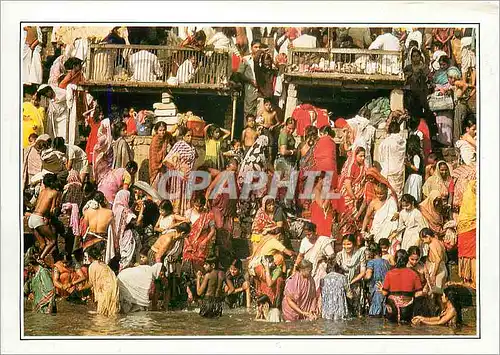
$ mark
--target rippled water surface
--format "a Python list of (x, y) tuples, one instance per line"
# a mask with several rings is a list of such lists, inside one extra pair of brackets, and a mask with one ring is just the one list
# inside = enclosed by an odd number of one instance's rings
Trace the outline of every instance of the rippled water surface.
[(440, 335), (465, 335), (476, 336), (475, 308), (463, 310), (465, 326), (455, 329), (448, 327), (434, 327), (402, 325), (400, 326), (388, 323), (381, 319), (366, 318), (349, 320), (340, 322), (320, 320), (312, 322), (307, 321), (290, 323), (268, 323), (253, 320), (254, 312), (248, 313), (244, 309), (226, 310), (220, 319), (206, 319), (199, 316), (195, 310), (187, 311), (157, 312), (141, 312), (125, 315), (119, 315), (111, 318), (89, 313), (90, 307), (82, 305), (74, 305), (60, 299), (57, 304), (59, 313), (53, 315), (35, 314), (30, 311), (30, 305), (26, 304), (24, 318), (25, 336), (119, 336), (123, 335), (136, 336), (175, 336), (208, 335), (216, 336), (227, 335), (248, 335), (259, 336), (282, 335), (389, 335), (413, 335), (417, 336)]

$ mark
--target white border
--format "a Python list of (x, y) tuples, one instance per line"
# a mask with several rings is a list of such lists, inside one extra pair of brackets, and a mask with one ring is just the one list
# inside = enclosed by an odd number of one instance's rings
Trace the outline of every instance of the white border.
[[(1, 226), (1, 311), (1, 353), (94, 353), (98, 352), (169, 353), (175, 352), (190, 353), (202, 352), (225, 353), (248, 352), (299, 353), (363, 352), (370, 353), (386, 352), (403, 353), (498, 353), (498, 223), (498, 116), (498, 2), (314, 2), (302, 3), (290, 2), (200, 2), (196, 3), (168, 2), (2, 2), (2, 25), (1, 148), (2, 205)], [(83, 21), (89, 19), (96, 21), (114, 21), (120, 25), (129, 21), (179, 22), (202, 23), (219, 21), (229, 23), (236, 20), (240, 22), (334, 23), (339, 21), (358, 23), (389, 22), (426, 22), (437, 28), (436, 23), (480, 23), (481, 45), (484, 49), (480, 56), (482, 105), (480, 113), (481, 166), (488, 172), (481, 174), (481, 213), (482, 239), (480, 245), (481, 261), (481, 339), (443, 339), (432, 337), (425, 341), (404, 337), (383, 338), (379, 340), (325, 339), (316, 336), (311, 340), (273, 337), (265, 340), (245, 340), (229, 338), (223, 341), (209, 340), (205, 341), (181, 340), (127, 341), (105, 340), (93, 341), (83, 340), (63, 341), (19, 340), (19, 273), (13, 265), (18, 265), (19, 218), (19, 184), (17, 172), (19, 168), (19, 101), (20, 97), (19, 76), (19, 21)], [(402, 23), (399, 27), (411, 27)]]

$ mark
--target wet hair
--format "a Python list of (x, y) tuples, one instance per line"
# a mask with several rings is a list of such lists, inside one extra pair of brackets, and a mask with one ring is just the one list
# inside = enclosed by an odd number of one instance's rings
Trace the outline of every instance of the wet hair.
[(471, 116), (469, 116), (464, 120), (462, 124), (463, 132), (465, 133), (468, 128), (470, 129), (472, 126), (476, 125), (476, 121), (475, 117)]
[(135, 171), (137, 172), (138, 170), (138, 164), (134, 161), (129, 161), (126, 165), (125, 167), (128, 172)]
[(350, 241), (353, 245), (354, 246), (356, 246), (356, 238), (354, 234), (347, 234), (343, 236), (342, 241), (343, 243), (346, 240)]
[(290, 117), (286, 119), (285, 124), (285, 125), (289, 125), (293, 123), (294, 125), (295, 123), (295, 122), (294, 118)]
[(312, 270), (313, 266), (313, 264), (309, 261), (305, 259), (301, 259), (303, 260), (297, 265), (297, 270), (300, 271), (308, 269)]
[(56, 175), (52, 173), (47, 173), (49, 174), (45, 174), (43, 178), (43, 184), (48, 187), (52, 189), (57, 189), (59, 184)]
[(320, 133), (328, 135), (333, 138), (335, 137), (335, 131), (328, 125), (322, 126), (319, 130)]
[(67, 70), (71, 70), (75, 68), (77, 66), (82, 64), (83, 63), (81, 59), (75, 57), (71, 57), (64, 62), (64, 68)]
[(202, 194), (196, 194), (193, 199), (193, 204), (201, 204), (199, 205), (204, 206), (206, 203), (206, 197)]
[(421, 252), (419, 247), (417, 246), (412, 246), (407, 249), (408, 254), (408, 258), (409, 257), (413, 255), (417, 255), (420, 259), (421, 255)]
[(154, 226), (159, 216), (159, 212), (158, 207), (153, 201), (149, 200), (145, 200), (144, 203), (144, 207), (142, 225), (145, 226), (150, 226), (150, 225)]
[(417, 206), (417, 202), (414, 196), (413, 196), (409, 194), (403, 194), (401, 198), (401, 202), (404, 202), (409, 204), (415, 207)]
[(448, 67), (451, 63), (450, 58), (448, 56), (444, 55), (439, 58), (439, 63), (444, 63), (448, 65)]
[(381, 255), (381, 251), (380, 246), (376, 243), (373, 242), (368, 245), (368, 252), (375, 256), (376, 255)]
[(421, 238), (423, 238), (428, 236), (430, 237), (434, 237), (435, 234), (434, 233), (430, 228), (424, 228), (420, 231), (419, 236)]
[(303, 231), (309, 231), (315, 233), (316, 231), (316, 224), (315, 224), (311, 222), (305, 222), (304, 224)]
[(89, 181), (88, 181), (83, 184), (83, 189), (84, 195), (88, 196), (96, 191), (96, 185), (93, 183)]
[(400, 132), (400, 125), (399, 123), (395, 121), (391, 121), (391, 122), (388, 127), (388, 132), (389, 134), (398, 133)]
[(127, 128), (125, 127), (127, 127), (125, 123), (121, 121), (118, 121), (113, 125), (112, 130), (113, 139), (118, 139), (121, 135), (122, 130)]
[(380, 248), (385, 247), (390, 247), (390, 243), (391, 244), (388, 238), (381, 238), (378, 243), (378, 244)]
[(410, 135), (407, 140), (406, 148), (407, 152), (408, 155), (412, 157), (416, 155), (420, 156), (421, 152), (420, 138), (418, 136), (414, 135)]
[(173, 228), (178, 232), (182, 234), (189, 234), (191, 230), (191, 226), (190, 223), (184, 222), (183, 222)]
[(395, 268), (406, 268), (408, 263), (408, 254), (405, 249), (401, 249), (397, 251), (395, 257), (396, 261)]
[(232, 266), (241, 271), (242, 269), (242, 261), (239, 259), (234, 259), (231, 264), (230, 266)]
[(162, 200), (159, 206), (160, 210), (165, 211), (167, 215), (171, 215), (173, 212), (173, 206), (170, 200)]
[(161, 121), (160, 121), (156, 123), (154, 127), (155, 132), (158, 132), (159, 128), (162, 127), (166, 130), (167, 130), (167, 124), (165, 122)]
[(104, 195), (101, 191), (96, 191), (93, 198), (101, 207), (107, 207), (107, 203), (106, 199)]
[(272, 104), (272, 102), (270, 98), (264, 98), (263, 103), (263, 104), (270, 103)]
[(65, 141), (63, 137), (55, 137), (52, 143), (52, 147), (56, 150), (61, 152), (65, 152), (66, 150)]
[(444, 294), (448, 300), (454, 307), (457, 315), (457, 325), (461, 325), (463, 323), (462, 312), (462, 307), (469, 307), (473, 305), (473, 298), (471, 293), (466, 287), (460, 286), (449, 286), (443, 289)]

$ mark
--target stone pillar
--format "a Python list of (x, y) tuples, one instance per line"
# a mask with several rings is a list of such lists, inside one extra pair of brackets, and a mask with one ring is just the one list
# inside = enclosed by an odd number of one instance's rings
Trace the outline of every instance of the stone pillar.
[(297, 90), (295, 85), (293, 84), (289, 84), (288, 87), (286, 102), (285, 111), (285, 117), (284, 115), (285, 120), (292, 115), (293, 112), (297, 106)]

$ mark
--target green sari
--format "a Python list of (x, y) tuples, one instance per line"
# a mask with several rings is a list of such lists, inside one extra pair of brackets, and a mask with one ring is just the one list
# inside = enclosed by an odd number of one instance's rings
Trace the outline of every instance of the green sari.
[(51, 313), (55, 313), (56, 308), (55, 299), (55, 289), (52, 280), (50, 271), (40, 266), (38, 271), (32, 279), (31, 282), (31, 289), (34, 295), (34, 312), (47, 314)]

